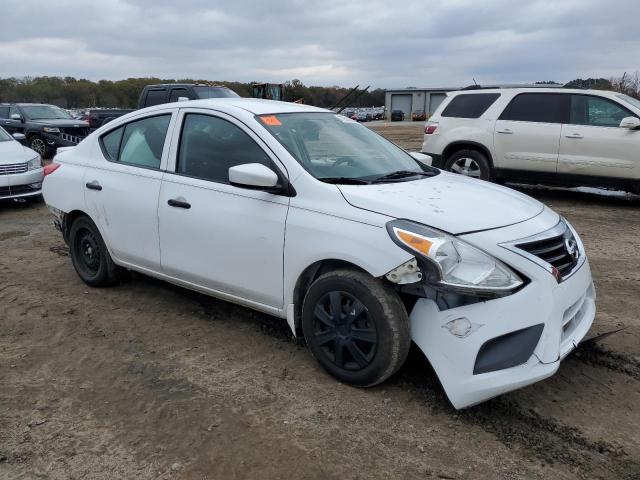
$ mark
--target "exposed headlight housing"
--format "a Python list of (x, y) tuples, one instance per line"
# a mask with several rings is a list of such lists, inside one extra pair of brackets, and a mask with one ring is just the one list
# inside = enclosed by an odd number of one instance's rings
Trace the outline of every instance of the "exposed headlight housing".
[(36, 156), (28, 162), (28, 170), (34, 170), (38, 169), (42, 167), (42, 163), (40, 157)]
[(424, 278), (435, 286), (468, 294), (483, 295), (507, 294), (523, 285), (523, 280), (507, 266), (492, 256), (449, 234), (406, 220), (395, 220), (387, 223), (387, 229), (393, 241), (402, 248), (416, 256), (428, 270)]

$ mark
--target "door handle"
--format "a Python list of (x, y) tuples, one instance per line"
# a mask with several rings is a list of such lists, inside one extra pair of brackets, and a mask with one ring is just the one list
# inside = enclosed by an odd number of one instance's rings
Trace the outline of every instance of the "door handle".
[(568, 134), (564, 136), (567, 138), (576, 139), (580, 139), (584, 138), (582, 134), (576, 133), (572, 133), (574, 134)]
[(170, 206), (178, 208), (189, 209), (191, 208), (191, 204), (183, 200), (175, 199), (169, 199), (167, 203)]
[(504, 134), (513, 134), (513, 131), (511, 129), (505, 128), (506, 129), (497, 130), (497, 133)]
[(98, 182), (94, 180), (94, 181), (86, 183), (86, 188), (89, 189), (93, 190), (100, 191), (102, 190), (102, 186)]

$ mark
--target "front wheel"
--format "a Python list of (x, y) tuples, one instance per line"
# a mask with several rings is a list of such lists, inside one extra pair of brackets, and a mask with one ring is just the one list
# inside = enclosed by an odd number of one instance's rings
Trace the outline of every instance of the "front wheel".
[(491, 173), (489, 163), (483, 154), (475, 150), (460, 150), (448, 157), (445, 163), (444, 169), (448, 171), (470, 177), (489, 181), (491, 178)]
[(304, 299), (302, 313), (302, 326), (305, 339), (310, 351), (323, 368), (340, 381), (360, 387), (372, 386), (384, 381), (399, 369), (405, 361), (410, 345), (410, 337), (408, 315), (400, 299), (391, 287), (363, 272), (348, 270), (339, 270), (324, 274), (312, 284)]
[(88, 285), (94, 287), (110, 286), (118, 283), (120, 276), (120, 268), (115, 265), (96, 226), (88, 217), (83, 216), (76, 219), (71, 226), (69, 237), (70, 254), (74, 268), (81, 279)]
[(44, 139), (37, 135), (32, 135), (29, 140), (29, 147), (37, 153), (44, 159), (50, 159), (53, 155), (53, 150), (48, 147)]

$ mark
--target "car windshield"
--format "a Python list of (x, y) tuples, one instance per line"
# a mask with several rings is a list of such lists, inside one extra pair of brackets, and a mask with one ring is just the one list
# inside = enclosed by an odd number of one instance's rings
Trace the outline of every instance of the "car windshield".
[(420, 163), (402, 149), (365, 127), (346, 117), (330, 113), (290, 113), (275, 115), (265, 115), (257, 117), (265, 127), (289, 152), (301, 165), (315, 177), (321, 180), (337, 183), (367, 183), (385, 178), (391, 181), (414, 180), (420, 176), (432, 176), (437, 174), (438, 170)]
[(640, 109), (640, 100), (634, 98), (624, 94), (618, 94), (617, 97), (630, 104), (639, 109)]
[(28, 118), (33, 120), (48, 119), (72, 119), (71, 115), (63, 109), (56, 106), (50, 105), (35, 105), (31, 106), (23, 106), (21, 107), (24, 112)]
[(220, 98), (235, 98), (240, 96), (235, 92), (225, 87), (198, 86), (195, 86), (194, 89), (199, 99)]
[(11, 139), (11, 137), (4, 129), (0, 128), (0, 142), (10, 141)]

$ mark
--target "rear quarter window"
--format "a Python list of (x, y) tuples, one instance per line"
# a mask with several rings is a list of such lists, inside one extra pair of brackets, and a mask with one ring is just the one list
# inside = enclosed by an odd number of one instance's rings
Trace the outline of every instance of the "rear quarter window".
[(477, 94), (463, 94), (455, 96), (451, 101), (444, 109), (440, 116), (444, 117), (469, 118), (478, 118), (485, 113), (488, 108), (500, 97), (500, 93), (479, 93)]

